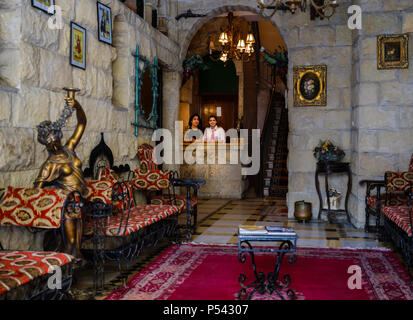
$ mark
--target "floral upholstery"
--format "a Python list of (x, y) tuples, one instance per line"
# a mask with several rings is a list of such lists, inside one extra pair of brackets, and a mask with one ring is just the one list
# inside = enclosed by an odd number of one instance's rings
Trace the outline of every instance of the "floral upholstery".
[(62, 218), (62, 212), (65, 201), (67, 197), (66, 192), (60, 189), (44, 188), (16, 188), (8, 186), (5, 194), (0, 203), (0, 225), (10, 225), (51, 229), (60, 227)]
[[(403, 194), (394, 194), (394, 193), (389, 195), (389, 200), (387, 201), (387, 205), (390, 206), (407, 206), (409, 201), (407, 196)], [(367, 205), (372, 208), (376, 208), (377, 202), (377, 196), (373, 195), (367, 197)], [(385, 199), (381, 199), (381, 205), (383, 208), (386, 204)]]
[(156, 170), (146, 171), (142, 169), (134, 169), (135, 177), (130, 181), (133, 187), (139, 190), (156, 191), (168, 189), (170, 184), (169, 177), (169, 171)]
[(385, 175), (386, 187), (387, 191), (407, 191), (411, 189), (413, 182), (413, 172), (398, 172), (386, 171)]
[[(187, 204), (187, 199), (186, 195), (175, 195), (175, 200), (173, 195), (165, 194), (157, 196), (153, 196), (151, 199), (151, 204), (160, 205), (165, 205), (172, 204), (176, 205), (179, 209), (181, 211), (186, 208)], [(191, 210), (196, 204), (197, 206), (198, 198), (194, 196), (193, 196), (191, 198)]]
[(413, 172), (413, 155), (412, 153), (409, 165), (409, 169), (408, 170), (409, 172)]
[(409, 207), (403, 206), (385, 206), (382, 210), (383, 214), (389, 219), (392, 221), (399, 227), (409, 235), (407, 236), (412, 236), (412, 232), (410, 223), (409, 218)]
[(61, 267), (69, 263), (73, 260), (73, 257), (64, 253), (50, 252), (20, 251), (0, 251), (0, 296), (4, 293), (12, 290), (32, 280), (48, 273), (50, 266), (59, 266)]
[(158, 166), (153, 160), (153, 150), (154, 150), (152, 146), (148, 144), (143, 144), (138, 147), (138, 148), (137, 152), (140, 163), (140, 168), (144, 171), (151, 171), (158, 170)]
[(114, 183), (118, 182), (119, 181), (119, 177), (118, 176), (115, 172), (114, 170), (110, 169), (111, 168), (107, 166), (99, 172), (99, 175), (98, 180), (108, 180)]
[(87, 190), (86, 201), (101, 201), (105, 203), (111, 204), (112, 202), (112, 190), (115, 183), (113, 181), (109, 180), (98, 180), (96, 181), (88, 181), (86, 182)]
[[(107, 221), (105, 228), (105, 236), (126, 236), (143, 228), (168, 217), (178, 212), (178, 208), (176, 206), (166, 205), (137, 205), (130, 210), (129, 219), (126, 226), (127, 211), (123, 211), (123, 221), (121, 215), (111, 216)], [(91, 234), (93, 226), (90, 223), (86, 222), (85, 230), (85, 234)]]

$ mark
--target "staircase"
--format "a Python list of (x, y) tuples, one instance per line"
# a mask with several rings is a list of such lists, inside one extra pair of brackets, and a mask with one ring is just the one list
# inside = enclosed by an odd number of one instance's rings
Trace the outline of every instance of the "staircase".
[(271, 131), (266, 140), (266, 148), (264, 156), (263, 183), (263, 196), (285, 197), (288, 190), (288, 171), (287, 166), (288, 148), (287, 144), (288, 132), (288, 112), (285, 108), (284, 96), (274, 94), (271, 104), (271, 110), (274, 114), (271, 125)]

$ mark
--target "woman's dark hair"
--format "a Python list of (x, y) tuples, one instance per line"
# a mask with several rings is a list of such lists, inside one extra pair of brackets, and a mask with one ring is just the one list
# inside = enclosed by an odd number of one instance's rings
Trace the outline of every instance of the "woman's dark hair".
[(203, 129), (202, 126), (202, 121), (200, 116), (198, 116), (200, 115), (196, 113), (192, 115), (189, 120), (189, 127), (191, 130), (192, 126), (192, 121), (195, 116), (197, 116), (199, 120), (199, 122), (198, 129), (202, 130)]

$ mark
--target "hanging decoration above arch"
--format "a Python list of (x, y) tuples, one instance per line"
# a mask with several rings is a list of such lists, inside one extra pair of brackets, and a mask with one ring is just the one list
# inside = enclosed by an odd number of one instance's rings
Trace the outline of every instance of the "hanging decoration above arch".
[[(157, 106), (159, 91), (158, 71), (159, 67), (158, 64), (158, 60), (156, 56), (154, 58), (154, 63), (151, 62), (145, 57), (139, 53), (139, 45), (136, 46), (136, 51), (131, 54), (135, 57), (135, 108), (134, 106), (135, 114), (135, 122), (130, 123), (135, 127), (135, 136), (138, 136), (139, 132), (139, 128), (145, 128), (155, 130), (157, 129), (158, 115), (157, 110)], [(151, 112), (147, 118), (142, 104), (142, 94), (143, 76), (146, 70), (149, 71), (152, 82), (152, 95), (153, 95)]]

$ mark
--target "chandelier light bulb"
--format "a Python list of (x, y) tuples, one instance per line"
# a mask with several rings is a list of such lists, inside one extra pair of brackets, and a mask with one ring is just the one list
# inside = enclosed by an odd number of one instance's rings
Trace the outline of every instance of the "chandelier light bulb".
[(237, 48), (240, 52), (242, 52), (246, 49), (246, 45), (244, 40), (242, 39), (241, 39), (238, 41)]
[(248, 44), (252, 44), (255, 43), (255, 39), (252, 33), (249, 33), (247, 36), (246, 41), (244, 41)]
[(228, 59), (228, 55), (226, 53), (222, 53), (220, 59), (221, 61), (225, 63), (225, 61), (226, 63)]
[(227, 44), (229, 42), (228, 38), (228, 34), (226, 32), (222, 32), (219, 37), (219, 42), (223, 45)]

